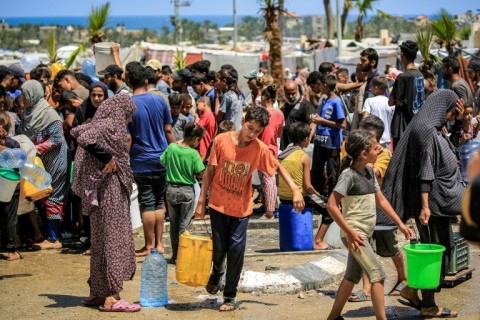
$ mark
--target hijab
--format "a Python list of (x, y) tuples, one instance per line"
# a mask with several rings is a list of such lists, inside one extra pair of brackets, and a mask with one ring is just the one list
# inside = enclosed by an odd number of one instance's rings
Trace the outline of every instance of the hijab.
[(89, 119), (93, 118), (97, 110), (91, 101), (91, 96), (93, 89), (97, 88), (101, 88), (104, 94), (104, 100), (108, 99), (108, 87), (102, 82), (98, 81), (92, 83), (89, 87), (89, 96), (78, 109), (75, 114), (75, 118), (73, 123), (73, 127), (75, 127), (82, 124)]
[[(86, 196), (90, 199), (96, 199), (97, 192), (109, 175), (102, 174), (103, 164), (87, 152), (84, 148), (90, 145), (97, 145), (115, 157), (117, 169), (112, 175), (117, 175), (124, 190), (130, 195), (132, 190), (132, 175), (127, 147), (126, 119), (132, 115), (137, 109), (133, 101), (128, 95), (122, 94), (118, 94), (111, 98), (104, 101), (98, 108), (91, 122), (85, 123), (71, 130), (71, 135), (78, 140), (77, 142), (80, 147), (77, 151), (75, 159), (75, 168), (72, 188), (76, 194), (82, 197)], [(89, 201), (92, 205), (94, 202)]]
[(56, 121), (62, 121), (57, 113), (44, 98), (44, 90), (41, 84), (36, 80), (28, 80), (22, 86), (22, 91), (25, 98), (29, 103), (30, 107), (26, 108), (21, 124), (21, 131), (31, 139), (32, 139), (41, 131), (48, 127), (52, 123)]
[[(387, 199), (392, 205), (398, 215), (404, 222), (413, 216), (418, 216), (421, 208), (420, 186), (421, 182), (431, 183), (431, 190), (429, 194), (429, 204), (432, 216), (452, 216), (460, 213), (461, 202), (465, 189), (461, 181), (456, 150), (445, 135), (441, 131), (447, 113), (453, 111), (458, 97), (455, 92), (448, 90), (437, 90), (428, 97), (420, 110), (412, 119), (394, 152), (385, 175), (381, 189)], [(377, 210), (377, 225), (391, 225), (391, 222), (381, 211)]]

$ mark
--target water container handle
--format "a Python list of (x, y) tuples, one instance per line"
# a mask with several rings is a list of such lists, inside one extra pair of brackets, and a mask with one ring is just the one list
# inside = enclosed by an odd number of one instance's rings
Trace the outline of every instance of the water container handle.
[[(412, 228), (415, 234), (415, 239), (413, 239), (409, 242), (412, 244), (421, 242), (420, 241), (420, 239), (417, 233), (417, 228), (413, 227), (414, 226), (412, 223)], [(429, 244), (432, 244), (431, 238), (431, 234), (430, 229), (428, 223), (427, 225), (423, 225), (421, 226), (426, 226), (428, 230)], [(411, 219), (414, 221), (414, 220), (413, 216)]]
[(211, 238), (212, 236), (211, 232), (209, 230), (208, 226), (206, 222), (206, 219), (203, 219), (206, 231), (209, 237)]

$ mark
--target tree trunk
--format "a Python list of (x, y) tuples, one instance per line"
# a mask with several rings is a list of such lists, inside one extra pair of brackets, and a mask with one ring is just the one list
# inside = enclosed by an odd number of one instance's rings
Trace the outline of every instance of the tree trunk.
[(282, 54), (281, 41), (281, 31), (278, 26), (277, 19), (277, 13), (275, 9), (271, 10), (265, 8), (264, 14), (265, 22), (265, 26), (264, 35), (266, 39), (269, 43), (269, 53), (270, 71), (277, 89), (277, 98), (279, 105), (283, 105), (285, 100), (284, 91), (283, 68)]
[(351, 2), (345, 1), (344, 0), (344, 4), (341, 16), (342, 35), (342, 37), (343, 37), (346, 31), (346, 24), (349, 12), (349, 11), (351, 8)]
[(332, 8), (330, 0), (324, 0), (324, 4), (327, 21), (327, 38), (329, 39), (333, 39), (334, 35), (335, 27), (335, 22), (334, 20)]
[(364, 13), (360, 12), (357, 19), (357, 25), (355, 29), (355, 41), (360, 42), (362, 41), (363, 37), (363, 14)]
[(283, 44), (283, 34), (285, 26), (285, 22), (284, 7), (284, 0), (279, 0), (278, 2), (278, 6), (280, 10), (278, 17), (278, 26), (280, 30), (281, 44)]

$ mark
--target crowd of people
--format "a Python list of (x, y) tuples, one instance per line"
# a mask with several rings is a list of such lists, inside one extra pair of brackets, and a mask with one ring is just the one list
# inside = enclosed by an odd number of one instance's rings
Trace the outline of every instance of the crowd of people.
[[(391, 257), (397, 271), (397, 283), (388, 293), (401, 296), (406, 304), (418, 309), (424, 317), (457, 316), (456, 311), (436, 305), (434, 290), (422, 290), (421, 299), (416, 289), (408, 287), (402, 251), (398, 244), (400, 231), (408, 240), (414, 237), (413, 231), (405, 225), (410, 218), (415, 219), (422, 243), (430, 241), (447, 247), (443, 256), (442, 277), (446, 272), (454, 242), (452, 222), (460, 213), (465, 187), (459, 167), (458, 148), (476, 137), (479, 129), (480, 63), (472, 59), (465, 71), (467, 81), (460, 76), (461, 61), (456, 57), (443, 58), (441, 73), (451, 89), (436, 89), (437, 75), (432, 70), (420, 72), (414, 63), (418, 50), (416, 42), (407, 41), (400, 45), (401, 71), (389, 67), (383, 76), (378, 68), (379, 57), (375, 49), (369, 48), (361, 52), (355, 74), (330, 62), (323, 62), (317, 72), (299, 68), (295, 75), (286, 69), (284, 85), (285, 101), (282, 105), (273, 77), (263, 67), (241, 76), (231, 64), (212, 71), (210, 61), (198, 61), (176, 72), (154, 59), (143, 63), (130, 61), (124, 68), (118, 59), (96, 75), (64, 70), (54, 75), (47, 65), (40, 65), (27, 74), (17, 65), (0, 66), (0, 148), (19, 148), (18, 137), (25, 136), (35, 145), (37, 155), (52, 178), (51, 193), (35, 203), (34, 209), (16, 216), (23, 200), (18, 187), (10, 203), (1, 203), (1, 244), (9, 261), (21, 259), (20, 249), (62, 249), (62, 234), (76, 233), (87, 238), (84, 254), (90, 255), (90, 296), (83, 302), (87, 306), (99, 306), (102, 311), (139, 311), (141, 306), (120, 299), (124, 281), (132, 279), (136, 268), (135, 257), (147, 256), (153, 248), (164, 254), (163, 234), (165, 217), (169, 216), (172, 253), (168, 263), (176, 264), (179, 235), (188, 229), (194, 218), (210, 218), (213, 241), (213, 268), (206, 289), (212, 295), (221, 290), (220, 280), (225, 273), (224, 300), (219, 311), (231, 311), (237, 309), (236, 294), (244, 259), (248, 221), (254, 210), (253, 187), (260, 189), (263, 219), (275, 219), (279, 203), (292, 205), (297, 212), (311, 206), (322, 218), (313, 243), (316, 250), (331, 249), (324, 239), (333, 220), (340, 226), (342, 239), (349, 251), (347, 269), (328, 319), (342, 319), (341, 312), (346, 302), (372, 300), (377, 319), (386, 319), (383, 284), (386, 275), (376, 256)], [(135, 182), (146, 244), (135, 251), (130, 214), (130, 199)], [(242, 76), (247, 80), (249, 92), (240, 90), (237, 80)], [(363, 289), (352, 294), (353, 286), (362, 279)], [(252, 176), (259, 174), (260, 186), (252, 186)], [(310, 145), (312, 149), (311, 156), (304, 150)]]

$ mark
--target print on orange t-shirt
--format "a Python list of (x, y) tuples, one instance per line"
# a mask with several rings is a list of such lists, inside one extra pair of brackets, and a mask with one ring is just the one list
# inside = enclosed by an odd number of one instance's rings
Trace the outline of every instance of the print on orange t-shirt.
[(245, 217), (251, 214), (253, 210), (252, 187), (252, 177), (253, 171), (257, 169), (273, 177), (278, 167), (279, 163), (267, 146), (258, 139), (253, 140), (247, 147), (238, 147), (234, 142), (232, 138), (233, 131), (218, 135), (214, 140), (214, 144), (208, 161), (209, 165), (215, 166), (215, 172), (210, 187), (210, 191), (209, 206), (215, 210), (230, 216), (239, 217)]

